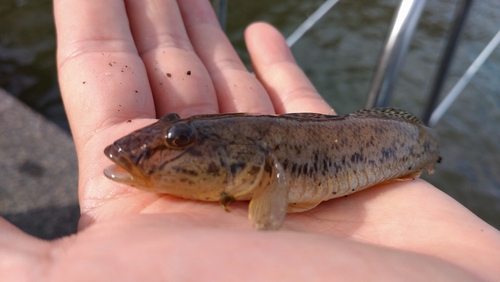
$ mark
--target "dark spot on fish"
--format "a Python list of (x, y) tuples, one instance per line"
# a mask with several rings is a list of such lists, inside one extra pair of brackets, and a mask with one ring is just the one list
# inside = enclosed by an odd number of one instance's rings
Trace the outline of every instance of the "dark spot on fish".
[[(221, 167), (222, 167), (226, 168), (227, 166), (227, 164), (225, 160), (223, 159), (225, 158), (220, 158), (219, 161), (220, 159), (220, 163)], [(216, 146), (215, 148), (217, 148)]]
[(305, 175), (307, 175), (308, 169), (308, 164), (304, 164), (303, 166), (302, 173)]
[(199, 175), (198, 172), (180, 167), (172, 167), (172, 169), (173, 169), (178, 173), (194, 176), (198, 176)]
[(215, 162), (211, 161), (208, 166), (207, 171), (208, 174), (211, 174), (218, 175), (220, 171), (220, 167), (215, 164)]
[(189, 154), (191, 154), (193, 156), (199, 157), (204, 155), (203, 154), (200, 150), (194, 148), (194, 147), (190, 147), (192, 148), (189, 148)]
[(370, 136), (370, 138), (366, 143), (366, 147), (376, 146), (375, 145), (375, 140), (374, 136)]
[(261, 168), (258, 166), (252, 166), (252, 168), (248, 171), (248, 175), (249, 174), (253, 176), (257, 174), (259, 173), (257, 172), (259, 172)]
[(300, 155), (301, 151), (301, 150), (300, 146), (296, 145), (295, 144), (294, 149), (295, 149), (297, 154)]
[(264, 169), (267, 173), (271, 173), (272, 169), (271, 165), (267, 162), (266, 161), (264, 168)]
[(233, 177), (236, 173), (244, 169), (246, 165), (246, 163), (244, 162), (240, 162), (232, 164), (230, 166), (231, 175), (232, 173)]
[(335, 169), (335, 170), (337, 174), (340, 170), (341, 172), (342, 167), (336, 163), (333, 164), (335, 165), (333, 165)]
[(127, 123), (131, 123), (131, 120), (130, 119), (125, 122)]
[(212, 137), (215, 137), (217, 139), (221, 139), (220, 135), (219, 135), (215, 133), (210, 133), (211, 138)]
[(82, 84), (85, 84), (86, 82), (87, 81), (83, 81)]
[(442, 158), (443, 157), (439, 156), (437, 161), (435, 162), (440, 163), (442, 162)]
[(380, 126), (376, 125), (372, 125), (371, 128), (377, 136), (378, 135), (382, 135), (383, 133), (383, 131)]
[(408, 148), (410, 156), (411, 155), (412, 155), (414, 150), (413, 146), (412, 146)]
[(430, 150), (430, 143), (431, 142), (428, 141), (424, 142), (423, 146), (424, 152), (429, 152)]
[(289, 162), (289, 160), (287, 159), (285, 159), (282, 164), (284, 170), (286, 170), (288, 166)]
[(192, 180), (184, 178), (180, 178), (179, 181), (183, 183), (186, 183), (190, 185), (193, 185), (194, 183)]
[(166, 73), (166, 76), (170, 78), (171, 77), (173, 76), (169, 73)]
[(395, 151), (391, 148), (382, 148), (381, 151), (382, 156), (380, 160), (380, 162), (384, 162), (384, 161), (395, 157), (394, 152)]
[(186, 74), (189, 75), (191, 75), (191, 71), (189, 69)]
[(297, 176), (300, 176), (303, 170), (303, 165), (298, 165), (297, 170)]
[(333, 191), (332, 194), (335, 195), (338, 193), (335, 191)]
[(358, 153), (354, 153), (351, 157), (351, 162), (355, 162), (354, 163), (358, 161), (359, 156)]

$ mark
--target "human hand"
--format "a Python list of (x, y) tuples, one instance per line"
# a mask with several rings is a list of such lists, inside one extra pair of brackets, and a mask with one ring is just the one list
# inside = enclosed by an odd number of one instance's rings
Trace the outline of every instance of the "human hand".
[(169, 112), (176, 112), (182, 117), (205, 113), (232, 112), (281, 113), (302, 111), (332, 113), (330, 109), (297, 66), (279, 33), (267, 24), (254, 24), (247, 29), (245, 36), (256, 77), (246, 70), (217, 23), (208, 1), (195, 0), (171, 1), (68, 1), (58, 0), (54, 2), (58, 39), (59, 80), (79, 159), (79, 193), (82, 215), (79, 234), (51, 242), (38, 241), (0, 220), (0, 273), (5, 273), (4, 266), (10, 262), (9, 274), (16, 278), (23, 274), (38, 278), (45, 275), (53, 279), (147, 280), (203, 278), (297, 280), (338, 277), (343, 279), (409, 278), (440, 277), (452, 280), (480, 277), (491, 279), (498, 275), (500, 237), (497, 231), (476, 217), (452, 199), (422, 180), (381, 185), (349, 196), (324, 202), (311, 211), (288, 215), (281, 230), (277, 232), (259, 232), (252, 229), (247, 221), (247, 203), (232, 203), (230, 213), (223, 212), (219, 204), (184, 200), (170, 196), (145, 192), (113, 182), (104, 177), (102, 171), (110, 162), (103, 154), (104, 147), (119, 138)]

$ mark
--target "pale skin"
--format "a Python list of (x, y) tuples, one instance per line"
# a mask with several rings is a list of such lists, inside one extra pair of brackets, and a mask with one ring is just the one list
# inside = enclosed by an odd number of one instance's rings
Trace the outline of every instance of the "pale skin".
[(400, 182), (375, 187), (356, 194), (322, 203), (311, 211), (288, 215), (280, 232), (253, 231), (247, 218), (248, 202), (233, 203), (228, 214), (216, 203), (191, 201), (142, 191), (110, 181), (101, 172), (111, 162), (104, 156), (103, 149), (114, 140), (173, 111), (183, 117), (204, 113), (233, 112), (273, 113), (304, 112), (332, 113), (330, 106), (323, 100), (295, 62), (282, 37), (273, 27), (263, 23), (252, 24), (244, 33), (256, 76), (247, 71), (218, 25), (208, 2), (199, 0), (167, 1), (88, 1), (54, 0), (58, 43), (59, 82), (77, 150), (79, 163), (79, 195), (82, 214), (78, 234), (50, 242), (39, 240), (22, 232), (0, 218), (0, 278), (11, 281), (30, 280), (44, 281), (141, 280), (263, 280), (383, 280), (493, 280), (500, 277), (500, 233), (454, 200), (423, 180)]

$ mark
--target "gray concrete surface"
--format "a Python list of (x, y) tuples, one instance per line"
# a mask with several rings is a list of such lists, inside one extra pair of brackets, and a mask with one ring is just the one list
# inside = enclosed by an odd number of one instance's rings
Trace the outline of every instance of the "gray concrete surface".
[(0, 89), (0, 215), (29, 234), (45, 239), (52, 239), (71, 234), (75, 232), (79, 215), (79, 209), (77, 197), (77, 160), (72, 138), (58, 127), (7, 93)]

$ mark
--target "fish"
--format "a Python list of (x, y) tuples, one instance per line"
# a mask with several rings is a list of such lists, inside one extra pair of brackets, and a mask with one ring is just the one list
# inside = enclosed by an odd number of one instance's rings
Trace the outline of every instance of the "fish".
[(359, 110), (343, 116), (312, 113), (290, 113), (278, 115), (264, 115), (241, 113), (197, 115), (182, 119), (175, 113), (167, 114), (154, 123), (121, 138), (105, 148), (104, 154), (115, 163), (104, 169), (104, 175), (110, 179), (149, 192), (167, 194), (190, 200), (217, 201), (225, 208), (234, 201), (249, 201), (249, 219), (253, 227), (260, 230), (278, 230), (282, 225), (287, 213), (308, 211), (324, 201), (348, 195), (381, 183), (410, 180), (419, 177), (423, 170), (433, 173), (435, 164), (441, 161), (436, 133), (412, 114), (396, 108), (375, 108)]

